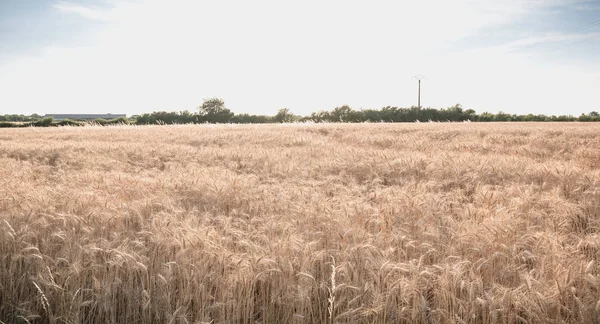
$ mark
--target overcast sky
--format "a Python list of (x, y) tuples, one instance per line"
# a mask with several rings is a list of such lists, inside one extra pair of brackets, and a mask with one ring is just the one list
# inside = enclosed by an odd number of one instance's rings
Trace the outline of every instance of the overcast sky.
[(577, 115), (600, 109), (600, 0), (463, 0), (369, 1), (305, 0), (299, 1), (267, 0), (241, 1), (227, 0), (84, 0), (64, 1), (42, 0), (0, 0), (0, 114), (25, 113), (125, 113), (129, 115), (160, 110), (172, 111), (195, 110), (205, 98), (220, 97), (235, 113), (273, 114), (282, 107), (302, 115), (347, 104), (356, 109), (417, 105), (417, 74), (427, 77), (422, 84), (422, 106), (441, 108), (459, 103), (478, 112), (540, 113)]

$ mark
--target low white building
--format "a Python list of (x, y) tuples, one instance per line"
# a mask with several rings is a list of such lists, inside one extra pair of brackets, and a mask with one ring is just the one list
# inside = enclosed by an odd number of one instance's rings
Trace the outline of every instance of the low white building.
[(47, 114), (43, 117), (52, 117), (55, 121), (59, 121), (67, 119), (74, 120), (88, 120), (103, 119), (107, 120), (114, 119), (127, 116), (124, 114), (113, 114), (107, 113), (109, 114)]

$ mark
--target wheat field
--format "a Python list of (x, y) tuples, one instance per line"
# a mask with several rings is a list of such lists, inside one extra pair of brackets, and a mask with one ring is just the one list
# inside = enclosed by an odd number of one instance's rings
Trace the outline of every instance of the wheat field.
[(453, 124), (424, 123), (418, 124), (335, 124), (133, 126), (0, 129), (0, 323), (600, 323), (600, 283), (598, 266), (600, 249), (600, 124), (560, 123)]

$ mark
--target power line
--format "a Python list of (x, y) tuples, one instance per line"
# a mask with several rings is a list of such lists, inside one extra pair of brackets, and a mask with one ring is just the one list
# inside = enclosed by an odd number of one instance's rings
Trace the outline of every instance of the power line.
[(548, 50), (546, 53), (551, 53), (556, 51), (562, 49), (585, 42), (589, 40), (593, 40), (600, 39), (600, 34), (596, 34), (591, 37), (585, 37), (585, 38), (578, 41), (562, 45), (563, 46), (558, 46)]
[(561, 34), (547, 41), (548, 42), (552, 42), (559, 41), (566, 37), (567, 36), (585, 29), (587, 29), (596, 25), (600, 25), (600, 19), (598, 19), (586, 25), (578, 27), (574, 29), (564, 32)]
[[(562, 33), (559, 35), (548, 39), (542, 42), (533, 45), (534, 48), (541, 46), (545, 44), (558, 42), (562, 40), (566, 40), (566, 37), (574, 34), (581, 31), (592, 27), (600, 24), (600, 19), (591, 22), (585, 25), (581, 26), (575, 28)], [(549, 53), (574, 45), (584, 42), (590, 39), (589, 37), (584, 37), (584, 39), (571, 43), (564, 45), (559, 45), (552, 48), (544, 52)], [(592, 39), (597, 37), (590, 37)]]

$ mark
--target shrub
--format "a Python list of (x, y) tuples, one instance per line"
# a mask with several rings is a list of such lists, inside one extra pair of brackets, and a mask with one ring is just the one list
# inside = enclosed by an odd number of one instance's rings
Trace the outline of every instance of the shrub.
[(55, 123), (55, 125), (60, 126), (83, 126), (83, 123), (76, 121), (68, 119), (66, 119)]
[(16, 124), (9, 122), (0, 122), (0, 128), (8, 128), (17, 127)]
[(31, 123), (30, 124), (31, 126), (40, 127), (48, 127), (52, 125), (54, 120), (52, 117), (46, 117)]

